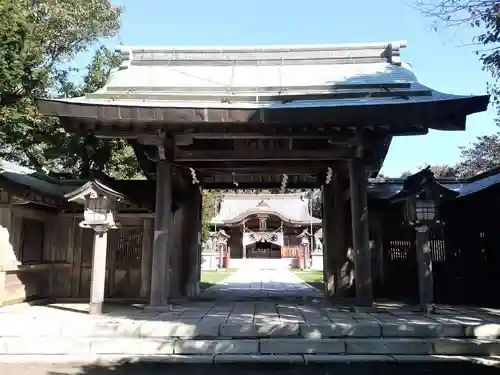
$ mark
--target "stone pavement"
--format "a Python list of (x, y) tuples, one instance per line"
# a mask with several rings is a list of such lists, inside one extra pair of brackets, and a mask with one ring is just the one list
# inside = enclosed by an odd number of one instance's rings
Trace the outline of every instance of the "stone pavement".
[(303, 281), (289, 270), (285, 268), (267, 269), (253, 267), (249, 267), (241, 268), (221, 282), (201, 292), (201, 297), (205, 297), (221, 299), (232, 299), (271, 298), (275, 297), (284, 298), (322, 298), (322, 292)]
[(320, 303), (282, 303), (266, 301), (242, 302), (188, 302), (154, 310), (136, 306), (123, 307), (107, 305), (103, 316), (89, 316), (86, 312), (87, 304), (55, 304), (44, 306), (20, 305), (0, 308), (0, 362), (7, 360), (26, 360), (26, 356), (54, 361), (70, 357), (105, 356), (124, 358), (147, 357), (171, 361), (222, 362), (282, 361), (299, 363), (351, 361), (390, 362), (433, 356), (482, 356), (500, 355), (500, 310), (481, 308), (438, 306), (435, 314), (425, 316), (404, 305), (390, 304), (378, 304), (368, 312), (356, 312), (349, 306), (327, 306)]

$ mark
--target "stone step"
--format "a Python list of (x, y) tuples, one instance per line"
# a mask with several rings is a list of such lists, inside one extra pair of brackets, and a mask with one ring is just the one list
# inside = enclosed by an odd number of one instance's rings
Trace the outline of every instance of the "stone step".
[(458, 363), (462, 365), (466, 362), (488, 366), (500, 367), (500, 358), (496, 356), (430, 355), (349, 355), (345, 354), (339, 355), (266, 355), (244, 354), (178, 355), (151, 355), (147, 356), (127, 355), (98, 355), (91, 355), (0, 355), (1, 364), (26, 363), (35, 364), (49, 364), (53, 365), (60, 364), (76, 366), (105, 366), (110, 367), (127, 363), (152, 363), (171, 363), (224, 364), (235, 363), (254, 364), (279, 363), (284, 364), (303, 365), (328, 363), (332, 365), (339, 364), (383, 364), (390, 363), (423, 364), (427, 365), (435, 363)]
[(2, 337), (0, 341), (0, 361), (2, 355), (51, 355), (82, 356), (97, 355), (148, 356), (166, 356), (170, 355), (193, 356), (222, 355), (363, 355), (395, 356), (400, 355), (427, 356), (432, 355), (465, 356), (489, 356), (500, 355), (500, 340), (456, 339), (367, 338), (329, 339), (221, 339), (201, 340), (179, 339), (89, 338), (58, 338), (38, 337), (34, 338), (10, 337)]
[[(117, 319), (86, 319), (66, 321), (44, 321), (40, 319), (8, 319), (4, 316), (0, 321), (0, 338), (30, 337), (73, 338), (116, 338), (173, 339), (210, 339), (221, 338), (250, 339), (273, 338), (306, 339), (350, 338), (451, 338), (500, 339), (500, 324), (482, 324), (470, 325), (459, 323), (429, 323), (423, 322), (415, 323), (401, 322), (381, 323), (368, 320), (364, 321), (341, 320), (337, 323), (325, 323), (323, 319), (311, 317), (310, 323), (282, 322), (271, 322), (267, 313), (257, 314), (246, 319), (243, 313), (233, 319), (231, 315), (228, 321), (221, 323), (221, 319), (214, 312), (213, 316), (206, 316), (202, 319), (196, 314), (181, 321)], [(263, 323), (252, 323), (251, 319), (262, 319)]]

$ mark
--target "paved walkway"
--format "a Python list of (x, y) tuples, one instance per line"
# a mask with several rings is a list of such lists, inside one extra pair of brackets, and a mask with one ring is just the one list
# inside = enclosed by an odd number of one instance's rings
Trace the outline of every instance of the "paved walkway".
[(265, 298), (273, 297), (280, 298), (322, 298), (322, 292), (306, 283), (286, 268), (266, 269), (255, 267), (245, 267), (240, 269), (221, 282), (201, 292), (202, 297), (222, 298), (226, 299)]

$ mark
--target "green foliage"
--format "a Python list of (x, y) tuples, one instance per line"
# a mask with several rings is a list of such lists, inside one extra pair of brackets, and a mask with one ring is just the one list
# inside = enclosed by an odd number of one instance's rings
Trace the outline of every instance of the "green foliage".
[(12, 104), (18, 100), (27, 92), (29, 93), (40, 84), (44, 77), (44, 70), (39, 68), (43, 61), (43, 52), (41, 46), (34, 41), (35, 32), (34, 27), (33, 18), (22, 0), (0, 0), (0, 104), (5, 105)]
[[(69, 174), (78, 177), (85, 177), (98, 170), (117, 178), (137, 178), (142, 176), (132, 149), (124, 140), (107, 140), (99, 139), (88, 133), (70, 134), (61, 129), (57, 119), (44, 117), (38, 113), (35, 103), (35, 97), (61, 98), (82, 96), (87, 92), (93, 92), (104, 85), (111, 70), (120, 64), (119, 56), (102, 47), (98, 48), (84, 72), (80, 72), (68, 66), (79, 53), (89, 51), (102, 39), (116, 35), (119, 29), (121, 9), (113, 6), (109, 0), (41, 0), (36, 2), (25, 0), (0, 0), (0, 40), (2, 44), (0, 54), (0, 92), (2, 99), (0, 110), (0, 157), (40, 170)], [(83, 79), (76, 83), (71, 77), (76, 73), (83, 73)]]
[(461, 177), (471, 177), (479, 173), (481, 173), (494, 168), (500, 167), (500, 133), (494, 133), (496, 134), (482, 136), (478, 137), (468, 148), (462, 148), (461, 159), (459, 163), (457, 164), (456, 169)]
[(211, 219), (216, 215), (218, 210), (218, 206), (220, 203), (220, 193), (216, 191), (212, 190), (203, 190), (202, 213), (202, 241), (206, 241), (209, 237), (211, 225), (210, 224)]
[[(492, 79), (488, 86), (488, 91), (492, 96), (491, 102), (500, 113), (500, 87), (498, 83), (500, 76), (500, 0), (417, 0), (417, 6), (424, 14), (432, 19), (434, 28), (445, 27), (470, 27), (477, 31), (471, 42), (476, 45), (477, 49), (476, 53), (483, 64), (483, 69), (491, 73)], [(500, 166), (500, 133), (479, 137), (470, 146), (462, 148), (461, 160), (455, 168), (455, 173), (461, 177), (469, 177), (492, 168)]]
[(474, 28), (477, 32), (472, 41), (477, 47), (476, 52), (483, 64), (483, 68), (492, 74), (493, 80), (488, 86), (489, 91), (492, 95), (492, 102), (500, 111), (500, 91), (497, 82), (500, 77), (500, 52), (499, 48), (500, 36), (500, 1), (496, 0), (417, 0), (417, 7), (426, 15), (432, 18), (433, 22), (433, 28), (436, 30), (441, 27), (457, 27), (464, 26)]

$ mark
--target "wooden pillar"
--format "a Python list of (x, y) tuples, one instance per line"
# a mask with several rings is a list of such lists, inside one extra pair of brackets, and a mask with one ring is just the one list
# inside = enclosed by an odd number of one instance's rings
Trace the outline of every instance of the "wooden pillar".
[(243, 243), (244, 229), (242, 225), (240, 228), (240, 245), (242, 249), (242, 258), (245, 259), (246, 259), (247, 255), (246, 250), (246, 246), (243, 246)]
[(89, 309), (90, 315), (102, 314), (102, 306), (104, 301), (106, 268), (107, 232), (98, 232), (94, 231), (93, 255), (92, 262), (91, 285), (91, 292)]
[(140, 296), (146, 298), (150, 297), (151, 287), (151, 275), (153, 243), (153, 220), (148, 218), (143, 220), (143, 237), (142, 246), (141, 269), (141, 283)]
[(369, 247), (369, 224), (367, 202), (367, 179), (365, 170), (362, 162), (360, 158), (355, 158), (349, 161), (351, 212), (353, 242), (354, 267), (356, 290), (356, 303), (360, 306), (371, 306), (373, 302), (373, 296), (371, 274), (371, 257)]
[(195, 186), (189, 201), (188, 210), (188, 218), (186, 221), (184, 238), (186, 239), (186, 245), (183, 250), (185, 254), (184, 260), (185, 264), (185, 273), (183, 279), (183, 286), (185, 291), (185, 295), (189, 297), (196, 297), (199, 293), (199, 284), (201, 272), (201, 242), (202, 220), (202, 195), (198, 186)]
[(168, 246), (169, 232), (171, 225), (172, 187), (171, 163), (165, 160), (161, 160), (157, 162), (156, 185), (155, 225), (153, 248), (152, 264), (150, 306), (161, 306), (167, 303), (168, 279), (168, 272), (170, 258), (168, 254)]
[(350, 260), (347, 255), (347, 247), (345, 241), (345, 202), (344, 202), (342, 185), (336, 176), (329, 185), (323, 185), (323, 252), (325, 291), (325, 297), (344, 297), (350, 288), (351, 272), (352, 265)]
[(12, 212), (12, 206), (7, 204), (1, 204), (0, 207), (0, 265), (5, 266), (16, 266), (20, 264), (20, 262), (17, 257), (15, 249), (15, 243), (13, 234), (14, 232), (14, 222)]
[(333, 296), (335, 292), (335, 276), (333, 267), (334, 261), (334, 254), (335, 250), (334, 245), (335, 241), (334, 212), (333, 184), (325, 184), (322, 188), (323, 220), (322, 226), (323, 232), (323, 266), (324, 288), (324, 295), (326, 299)]
[(167, 294), (167, 298), (172, 297), (183, 297), (183, 286), (182, 279), (183, 275), (184, 261), (183, 257), (187, 250), (186, 245), (187, 239), (183, 238), (184, 228), (189, 224), (188, 213), (188, 206), (185, 200), (177, 209), (173, 215), (171, 229), (169, 233), (168, 253), (170, 257), (168, 273), (168, 280), (169, 288)]
[(429, 304), (432, 304), (434, 299), (434, 291), (432, 265), (432, 257), (430, 245), (430, 241), (429, 226), (420, 226), (415, 228), (416, 232), (416, 247), (418, 267), (419, 293), (421, 307), (423, 311), (427, 311)]
[[(375, 256), (373, 260), (376, 265), (376, 271), (372, 270), (372, 279), (376, 282), (381, 286), (384, 284), (385, 277), (384, 272), (384, 249), (383, 230), (382, 223), (385, 217), (379, 212), (375, 213), (370, 213), (370, 226), (372, 234), (373, 234), (372, 239), (375, 242), (372, 248), (375, 252)], [(375, 272), (377, 273), (377, 277), (373, 276)]]
[(349, 253), (349, 247), (346, 242), (345, 228), (348, 227), (348, 222), (346, 219), (346, 202), (344, 196), (346, 185), (342, 184), (340, 180), (336, 178), (336, 183), (334, 186), (334, 220), (335, 230), (334, 234), (335, 242), (334, 262), (335, 278), (335, 297), (346, 297), (351, 290), (352, 286), (353, 262), (352, 256)]

